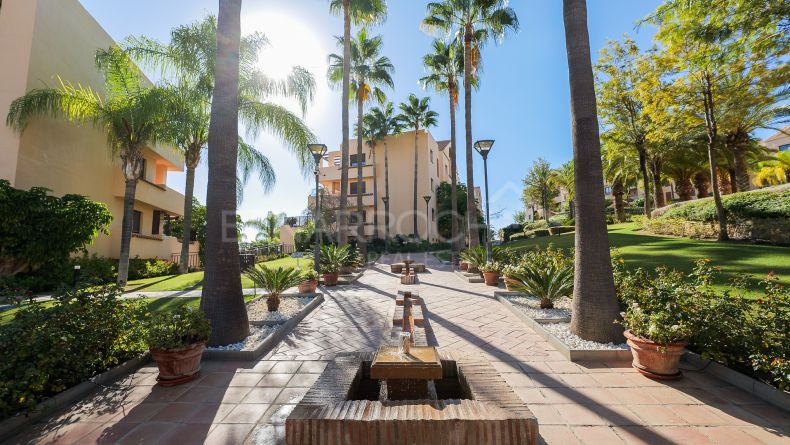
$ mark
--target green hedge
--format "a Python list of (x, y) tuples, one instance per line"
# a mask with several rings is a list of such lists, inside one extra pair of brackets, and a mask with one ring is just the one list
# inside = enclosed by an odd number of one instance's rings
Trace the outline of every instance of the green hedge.
[(533, 230), (532, 233), (535, 237), (541, 237), (548, 236), (551, 234), (550, 233), (549, 229), (535, 229), (537, 230)]
[[(758, 191), (737, 193), (723, 196), (722, 203), (730, 219), (773, 218), (790, 218), (790, 189), (781, 191)], [(684, 219), (690, 221), (709, 222), (716, 221), (716, 208), (713, 199), (705, 199), (690, 202), (668, 209), (660, 218)]]
[(557, 227), (551, 227), (550, 226), (549, 231), (551, 235), (558, 235), (564, 233), (574, 232), (575, 230), (575, 226), (559, 226)]

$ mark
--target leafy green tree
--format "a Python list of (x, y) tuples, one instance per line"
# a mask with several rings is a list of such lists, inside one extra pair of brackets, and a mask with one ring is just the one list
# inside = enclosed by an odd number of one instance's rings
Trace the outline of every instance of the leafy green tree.
[(771, 159), (758, 163), (760, 169), (755, 176), (754, 181), (755, 185), (760, 187), (768, 185), (777, 185), (788, 181), (788, 172), (790, 172), (790, 151), (781, 151), (776, 154), (775, 159)]
[(430, 30), (439, 30), (452, 37), (456, 44), (463, 45), (463, 53), (464, 63), (463, 72), (466, 156), (468, 233), (470, 246), (473, 247), (479, 244), (475, 205), (474, 184), (472, 122), (472, 89), (478, 77), (478, 71), (482, 63), (481, 50), (490, 40), (501, 41), (509, 31), (518, 32), (519, 23), (516, 13), (504, 0), (444, 0), (437, 2), (432, 2), (427, 5), (427, 14), (423, 21), (423, 26)]
[[(382, 43), (382, 36), (374, 36), (368, 39), (367, 32), (363, 27), (351, 43), (350, 55), (351, 59), (350, 66), (352, 80), (348, 94), (357, 101), (357, 195), (357, 222), (356, 239), (364, 258), (367, 259), (367, 244), (364, 229), (362, 199), (362, 192), (359, 187), (363, 181), (363, 164), (362, 160), (364, 104), (373, 98), (382, 104), (386, 101), (384, 93), (378, 85), (393, 87), (392, 74), (394, 67), (388, 58), (380, 55)], [(346, 64), (343, 57), (336, 54), (331, 54), (328, 75), (330, 82), (335, 83), (342, 81), (343, 71)], [(342, 45), (344, 41), (338, 37), (338, 43)]]
[(430, 98), (426, 97), (419, 99), (416, 95), (412, 94), (407, 98), (407, 102), (400, 104), (401, 118), (404, 128), (414, 128), (414, 161), (413, 184), (413, 233), (415, 237), (420, 237), (417, 226), (418, 196), (418, 150), (419, 130), (438, 125), (438, 113), (430, 109)]
[[(437, 188), (436, 193), (436, 200), (438, 216), (437, 219), (437, 228), (440, 236), (446, 239), (451, 239), (454, 235), (452, 224), (452, 220), (455, 215), (460, 220), (463, 229), (463, 222), (466, 221), (466, 202), (467, 198), (465, 185), (461, 183), (455, 183), (456, 192), (452, 192), (453, 185), (446, 182), (441, 182)], [(459, 212), (457, 215), (454, 210)]]
[(143, 169), (143, 151), (145, 147), (154, 145), (162, 134), (167, 115), (164, 104), (166, 95), (163, 89), (149, 86), (144, 82), (142, 74), (125, 52), (116, 47), (98, 50), (95, 57), (97, 68), (104, 74), (104, 97), (89, 86), (75, 85), (61, 79), (59, 88), (34, 89), (12, 102), (5, 122), (19, 133), (23, 132), (30, 122), (38, 118), (54, 116), (63, 117), (76, 124), (88, 123), (106, 135), (108, 147), (112, 153), (120, 159), (125, 181), (124, 201), (118, 279), (118, 285), (125, 285), (128, 276), (129, 258), (136, 187)]
[(197, 241), (199, 245), (199, 256), (201, 263), (205, 263), (206, 216), (207, 212), (206, 206), (203, 205), (193, 196), (191, 204), (191, 230), (187, 236), (184, 228), (186, 221), (184, 218), (172, 220), (168, 223), (168, 229), (170, 235), (184, 240), (185, 237), (188, 241)]
[(566, 162), (552, 172), (552, 180), (558, 188), (564, 190), (567, 196), (569, 206), (570, 218), (574, 218), (574, 201), (575, 197), (574, 174), (574, 165), (572, 160)]
[(386, 0), (330, 0), (330, 12), (343, 15), (343, 59), (341, 90), (341, 109), (342, 131), (341, 158), (340, 200), (339, 217), (339, 242), (344, 246), (347, 241), (347, 233), (346, 228), (348, 220), (347, 206), (349, 177), (348, 173), (349, 163), (349, 108), (351, 65), (351, 24), (362, 25), (381, 23), (386, 19), (387, 7)]
[(622, 341), (622, 330), (613, 322), (619, 318), (620, 309), (614, 286), (603, 198), (603, 178), (594, 77), (591, 63), (586, 4), (585, 0), (563, 0), (563, 7), (570, 90), (575, 175), (576, 207), (576, 224), (574, 257), (575, 265), (572, 307), (571, 332), (584, 339), (602, 342)]
[[(186, 272), (189, 246), (188, 241), (191, 228), (191, 201), (194, 191), (194, 173), (208, 141), (209, 113), (215, 82), (214, 62), (217, 48), (216, 41), (217, 21), (213, 15), (202, 20), (174, 28), (171, 32), (169, 44), (165, 44), (143, 36), (128, 38), (125, 43), (126, 50), (135, 59), (176, 78), (167, 88), (172, 111), (165, 135), (184, 153), (186, 169), (184, 229), (187, 234), (182, 241), (180, 273)], [(264, 34), (256, 33), (241, 37), (240, 49), (241, 53), (239, 100), (241, 117), (249, 133), (254, 134), (262, 130), (270, 131), (281, 138), (297, 156), (303, 170), (307, 168), (307, 142), (315, 138), (299, 117), (280, 105), (270, 101), (271, 96), (295, 99), (303, 112), (312, 100), (316, 88), (312, 74), (297, 66), (283, 80), (270, 78), (258, 66), (259, 52), (269, 44)], [(239, 136), (237, 164), (237, 203), (242, 201), (244, 187), (251, 175), (256, 173), (265, 191), (269, 191), (277, 178), (267, 157)]]
[(451, 196), (452, 212), (450, 237), (444, 237), (450, 240), (452, 256), (450, 264), (455, 264), (460, 248), (458, 236), (458, 229), (461, 222), (457, 204), (458, 200), (456, 196), (457, 188), (456, 121), (455, 115), (458, 102), (459, 89), (458, 78), (463, 72), (463, 48), (456, 43), (448, 43), (437, 39), (433, 41), (433, 52), (425, 55), (422, 62), (430, 74), (419, 80), (425, 88), (430, 87), (437, 91), (446, 93), (449, 101), (450, 135), (449, 158), (450, 156)]
[(558, 196), (558, 190), (557, 183), (553, 178), (553, 171), (549, 163), (544, 158), (537, 158), (533, 163), (523, 181), (524, 188), (522, 194), (522, 199), (525, 205), (529, 205), (529, 203), (536, 203), (540, 205), (543, 212), (543, 219), (548, 220), (553, 202), (554, 198)]

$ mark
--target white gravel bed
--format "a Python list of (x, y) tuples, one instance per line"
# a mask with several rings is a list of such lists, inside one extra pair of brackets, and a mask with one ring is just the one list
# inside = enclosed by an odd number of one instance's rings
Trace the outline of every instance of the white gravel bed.
[(532, 296), (518, 295), (509, 295), (504, 297), (516, 308), (524, 313), (529, 317), (533, 319), (555, 319), (560, 320), (569, 318), (571, 315), (571, 299), (566, 297), (554, 301), (554, 308), (550, 309), (540, 309), (540, 299)]
[(250, 325), (250, 335), (243, 340), (239, 342), (223, 346), (207, 347), (208, 350), (243, 351), (251, 351), (267, 337), (281, 326), (254, 326)]
[(627, 343), (614, 344), (616, 343), (601, 343), (585, 340), (570, 332), (570, 323), (546, 323), (540, 325), (545, 329), (554, 335), (564, 343), (571, 349), (582, 350), (628, 350)]
[(266, 303), (267, 298), (264, 296), (247, 303), (248, 318), (252, 321), (264, 321), (284, 323), (297, 314), (308, 304), (316, 297), (295, 297), (281, 296), (278, 311), (274, 312), (269, 312)]

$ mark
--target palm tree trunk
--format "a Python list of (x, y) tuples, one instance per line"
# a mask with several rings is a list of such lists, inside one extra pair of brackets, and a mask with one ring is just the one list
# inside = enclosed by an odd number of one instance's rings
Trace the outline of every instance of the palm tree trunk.
[(654, 199), (655, 204), (657, 209), (666, 206), (666, 201), (663, 189), (661, 182), (661, 168), (662, 162), (656, 159), (652, 159), (650, 163), (651, 170), (653, 183)]
[(386, 141), (384, 143), (384, 160), (385, 188), (384, 195), (387, 199), (387, 203), (385, 203), (385, 246), (389, 239), (390, 218), (389, 209), (389, 186), (388, 163), (388, 145)]
[(339, 230), (338, 241), (341, 246), (347, 244), (347, 226), (348, 216), (347, 211), (348, 203), (349, 171), (349, 99), (350, 77), (350, 61), (351, 57), (350, 50), (350, 0), (343, 0), (344, 31), (343, 38), (343, 73), (341, 97), (342, 103), (342, 135), (341, 158), (340, 203), (338, 211), (338, 222)]
[(194, 191), (195, 167), (187, 160), (187, 167), (185, 189), (185, 197), (183, 217), (183, 224), (181, 248), (181, 252), (179, 262), (179, 273), (183, 274), (188, 272), (189, 256), (189, 251), (191, 236), (192, 212), (192, 203)]
[(626, 218), (624, 206), (624, 201), (623, 197), (624, 191), (624, 186), (622, 178), (616, 178), (612, 186), (612, 193), (614, 198), (615, 210), (615, 214), (618, 222), (625, 222)]
[(211, 323), (212, 329), (209, 345), (223, 345), (237, 342), (249, 335), (249, 323), (242, 294), (236, 214), (236, 174), (238, 142), (238, 97), (241, 0), (220, 0), (217, 33), (217, 61), (215, 68), (215, 85), (209, 126), (206, 241), (205, 254), (206, 259), (204, 284), (200, 306)]
[(359, 97), (357, 106), (358, 110), (357, 129), (357, 194), (356, 198), (357, 214), (356, 236), (360, 254), (364, 262), (367, 263), (367, 245), (365, 237), (364, 228), (363, 207), (362, 203), (363, 199), (363, 165), (362, 161), (363, 131), (363, 99)]
[(119, 286), (125, 286), (128, 278), (131, 237), (133, 226), (133, 218), (134, 204), (138, 174), (126, 179), (125, 184), (123, 214), (121, 237), (121, 243), (119, 257), (119, 265), (117, 281)]
[(690, 179), (685, 175), (679, 175), (675, 179), (676, 186), (676, 190), (681, 201), (687, 201), (691, 199), (694, 189)]
[(418, 194), (418, 140), (419, 124), (415, 124), (414, 147), (414, 169), (413, 192), (413, 233), (415, 238), (420, 238), (417, 225), (417, 216)]
[(471, 51), (471, 46), (473, 35), (473, 30), (471, 26), (467, 25), (464, 31), (464, 86), (465, 128), (467, 191), (467, 224), (469, 243), (469, 247), (476, 247), (479, 243), (479, 234), (477, 228), (477, 207), (475, 202), (474, 189), (474, 182), (472, 128), (471, 102), (472, 98), (471, 72), (472, 68)]
[(709, 193), (709, 181), (703, 172), (699, 171), (693, 176), (694, 186), (697, 191), (697, 199), (708, 197)]
[(619, 304), (615, 293), (605, 216), (602, 166), (593, 73), (591, 64), (585, 0), (563, 0), (563, 7), (567, 54), (568, 58), (572, 121), (573, 146), (575, 170), (576, 200), (575, 270), (572, 309), (571, 331), (583, 339), (601, 342), (622, 342), (622, 328), (613, 322), (619, 318)]
[(749, 175), (749, 170), (744, 149), (740, 146), (736, 145), (734, 152), (735, 168), (737, 188), (738, 192), (749, 191), (752, 187)]
[(451, 241), (451, 267), (455, 266), (457, 257), (459, 253), (459, 219), (457, 201), (457, 170), (456, 147), (456, 130), (455, 107), (453, 99), (456, 95), (456, 86), (454, 82), (449, 82), (448, 94), (450, 103), (450, 145), (449, 152), (451, 164)]
[(376, 145), (375, 143), (371, 146), (371, 150), (373, 169), (373, 190), (374, 231), (374, 238), (380, 238), (379, 225), (378, 191), (377, 186), (377, 174), (376, 151)]
[(650, 188), (649, 184), (650, 182), (647, 165), (647, 155), (643, 142), (638, 141), (636, 144), (636, 149), (638, 153), (639, 157), (640, 170), (644, 186), (644, 213), (647, 218), (651, 218), (650, 192)]
[(740, 190), (738, 190), (737, 176), (736, 172), (734, 168), (731, 168), (727, 171), (729, 183), (730, 193), (736, 193)]

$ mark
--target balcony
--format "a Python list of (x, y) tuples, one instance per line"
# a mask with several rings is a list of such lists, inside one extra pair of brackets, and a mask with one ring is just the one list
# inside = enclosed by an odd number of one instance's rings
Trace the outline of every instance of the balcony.
[[(180, 193), (170, 188), (163, 184), (158, 184), (144, 180), (139, 180), (136, 187), (135, 200), (144, 203), (173, 215), (183, 215), (184, 196)], [(114, 178), (113, 185), (113, 194), (117, 197), (123, 198), (125, 191), (125, 183), (121, 174), (117, 174)]]
[[(320, 181), (339, 181), (341, 177), (341, 170), (340, 166), (330, 165), (329, 166), (320, 168)], [(362, 167), (363, 174), (363, 178), (368, 178), (373, 177), (375, 164), (367, 163)], [(349, 167), (349, 179), (352, 180), (357, 178), (357, 166)]]
[[(362, 195), (362, 203), (363, 207), (373, 207), (375, 199), (372, 193), (366, 193)], [(357, 203), (357, 195), (349, 194), (347, 200), (349, 208), (355, 208)], [(308, 208), (313, 209), (315, 205), (315, 195), (308, 195)], [(339, 202), (339, 193), (334, 194), (330, 194), (330, 196), (334, 202)], [(379, 201), (380, 206), (384, 205)]]

